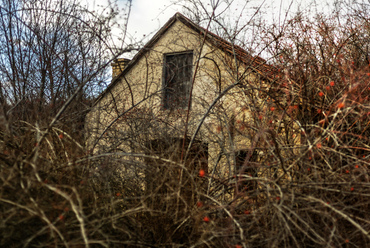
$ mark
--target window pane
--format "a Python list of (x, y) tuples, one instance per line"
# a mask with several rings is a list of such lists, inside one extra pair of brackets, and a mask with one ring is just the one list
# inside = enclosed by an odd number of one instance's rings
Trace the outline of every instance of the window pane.
[(164, 105), (165, 109), (177, 109), (181, 108), (183, 109), (187, 107), (189, 99), (190, 87), (192, 75), (192, 61), (193, 53), (184, 53), (182, 54), (167, 55), (165, 58), (165, 76)]

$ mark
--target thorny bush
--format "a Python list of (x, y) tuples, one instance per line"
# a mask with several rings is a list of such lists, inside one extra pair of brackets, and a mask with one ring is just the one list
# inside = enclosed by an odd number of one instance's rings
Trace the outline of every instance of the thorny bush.
[[(129, 154), (109, 148), (106, 153), (92, 155), (67, 131), (68, 127), (52, 127), (40, 145), (37, 140), (46, 130), (45, 126), (22, 121), (14, 122), (10, 133), (7, 121), (2, 119), (0, 189), (0, 245), (6, 247), (171, 247), (370, 247), (369, 120), (370, 107), (368, 97), (370, 89), (370, 74), (366, 38), (370, 34), (369, 20), (358, 16), (351, 17), (341, 27), (330, 18), (317, 17), (313, 22), (299, 14), (282, 28), (267, 27), (264, 39), (269, 41), (269, 53), (273, 55), (275, 64), (282, 72), (272, 91), (265, 91), (269, 111), (256, 114), (252, 122), (235, 124), (234, 129), (256, 129), (261, 141), (252, 148), (263, 150), (256, 158), (252, 150), (243, 156), (243, 167), (253, 166), (258, 172), (238, 173), (228, 172), (225, 177), (217, 177), (215, 165), (209, 165), (206, 170), (193, 162), (190, 158), (204, 156), (201, 147), (184, 163), (178, 157), (184, 140), (166, 140), (167, 134), (152, 144), (144, 134), (138, 139), (132, 133), (132, 143), (148, 150), (143, 154)], [(140, 116), (130, 115), (131, 121), (143, 123), (144, 112)], [(228, 161), (237, 159), (235, 153), (222, 154)], [(276, 91), (284, 93), (283, 99), (271, 93)], [(225, 130), (219, 130), (218, 136)]]

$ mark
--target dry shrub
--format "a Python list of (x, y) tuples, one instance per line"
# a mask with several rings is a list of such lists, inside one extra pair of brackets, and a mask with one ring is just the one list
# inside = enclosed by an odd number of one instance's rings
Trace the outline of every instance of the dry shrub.
[[(239, 158), (240, 151), (223, 152), (220, 157), (227, 166), (240, 159), (243, 165), (239, 171), (234, 168), (223, 174), (219, 172), (219, 164), (209, 164), (207, 169), (201, 161), (207, 154), (200, 141), (197, 148), (189, 154), (182, 153), (189, 143), (189, 139), (167, 139), (168, 130), (158, 130), (158, 139), (154, 142), (143, 133), (133, 132), (124, 136), (112, 129), (107, 131), (113, 142), (99, 154), (90, 154), (67, 125), (48, 127), (50, 123), (2, 120), (0, 144), (0, 246), (7, 247), (269, 247), (370, 247), (370, 203), (369, 130), (368, 80), (369, 76), (368, 59), (359, 47), (366, 39), (360, 35), (368, 33), (367, 21), (354, 29), (337, 27), (326, 19), (317, 18), (315, 22), (306, 21), (299, 15), (287, 23), (283, 31), (270, 27), (265, 33), (271, 46), (267, 46), (282, 74), (270, 90), (259, 89), (271, 99), (260, 104), (270, 111), (253, 112), (253, 120), (235, 126), (245, 138), (260, 136), (258, 144)], [(134, 125), (144, 131), (148, 129), (151, 115), (140, 111), (140, 120), (134, 114), (124, 123)], [(128, 141), (140, 148), (140, 152), (130, 153), (120, 149), (120, 144)], [(230, 129), (225, 128), (213, 135), (230, 137)], [(252, 149), (260, 150), (255, 159)], [(350, 36), (345, 30), (358, 30), (362, 32), (351, 32)], [(240, 81), (241, 89), (248, 89)], [(255, 131), (246, 135), (248, 129)], [(285, 95), (276, 96), (276, 91)]]

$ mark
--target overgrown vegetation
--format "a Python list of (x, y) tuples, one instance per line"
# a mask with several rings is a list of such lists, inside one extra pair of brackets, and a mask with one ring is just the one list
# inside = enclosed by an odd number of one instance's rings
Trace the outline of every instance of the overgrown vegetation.
[[(113, 50), (109, 38), (110, 24), (114, 15), (102, 18), (68, 0), (54, 6), (54, 1), (9, 1), (3, 0), (0, 9), (0, 98), (2, 111), (0, 118), (0, 247), (298, 247), (370, 247), (370, 145), (369, 138), (370, 106), (368, 97), (370, 92), (370, 70), (369, 51), (370, 19), (364, 14), (370, 5), (351, 5), (346, 13), (334, 12), (329, 15), (315, 15), (299, 13), (279, 24), (267, 25), (257, 22), (238, 28), (223, 26), (222, 15), (212, 15), (213, 11), (224, 6), (213, 3), (210, 13), (196, 1), (187, 1), (187, 6), (200, 21), (210, 21), (216, 30), (234, 30), (235, 34), (259, 27), (255, 39), (260, 39), (263, 54), (269, 54), (269, 62), (280, 71), (271, 88), (248, 88), (245, 79), (240, 78), (236, 87), (245, 93), (245, 102), (239, 103), (253, 113), (253, 120), (243, 120), (243, 111), (237, 112), (229, 128), (215, 128), (213, 143), (230, 139), (232, 132), (253, 140), (250, 150), (243, 152), (225, 149), (208, 168), (194, 162), (208, 155), (203, 143), (196, 142), (196, 148), (185, 154), (189, 139), (168, 139), (167, 134), (178, 130), (159, 130), (155, 142), (144, 132), (155, 122), (149, 118), (155, 115), (158, 121), (166, 121), (166, 116), (161, 116), (136, 108), (129, 109), (125, 116), (126, 123), (144, 131), (122, 136), (108, 129), (104, 137), (113, 137), (115, 142), (105, 149), (94, 153), (84, 143), (84, 117), (90, 106), (97, 84), (104, 80), (109, 62), (129, 49), (122, 46)], [(121, 143), (128, 141), (147, 150), (143, 153), (128, 153), (120, 148)], [(219, 174), (218, 163), (221, 159), (230, 165), (241, 159), (241, 168), (228, 170)], [(257, 91), (265, 101), (250, 102)], [(74, 51), (73, 56), (65, 56), (66, 51)], [(232, 37), (229, 32), (222, 37)]]

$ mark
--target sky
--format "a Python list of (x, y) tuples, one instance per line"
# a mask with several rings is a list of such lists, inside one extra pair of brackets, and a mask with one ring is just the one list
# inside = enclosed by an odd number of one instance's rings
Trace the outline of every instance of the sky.
[[(183, 8), (178, 4), (174, 4), (174, 2), (180, 2), (175, 0), (131, 0), (132, 6), (128, 27), (128, 33), (137, 39), (139, 39), (144, 36), (151, 36), (171, 17), (177, 12), (182, 12)], [(283, 4), (283, 8), (287, 8), (292, 0), (248, 0), (248, 2), (247, 8), (253, 8), (263, 2), (265, 6), (269, 6), (270, 13), (267, 14), (276, 18), (279, 14), (280, 8)], [(297, 9), (299, 6), (301, 10), (312, 10), (312, 6), (316, 5), (322, 5), (326, 3), (334, 2), (334, 0), (293, 0), (292, 9)], [(108, 0), (81, 0), (82, 3), (87, 3), (90, 8), (94, 9), (107, 4)], [(120, 10), (128, 4), (129, 0), (109, 0), (119, 5)], [(234, 0), (235, 5), (243, 5), (247, 0)], [(216, 0), (204, 0), (203, 3), (211, 2)], [(315, 6), (316, 10), (320, 10), (321, 9)], [(307, 4), (311, 2), (311, 5)]]
[[(185, 0), (98, 0), (80, 0), (82, 5), (87, 4), (89, 9), (98, 10), (102, 6), (106, 6), (109, 1), (117, 5), (120, 9), (119, 22), (124, 23), (127, 16), (127, 5), (131, 2), (131, 9), (128, 24), (128, 31), (125, 40), (126, 44), (134, 44), (138, 41), (142, 41), (142, 45), (146, 42), (177, 12), (183, 12), (183, 7), (178, 3)], [(233, 6), (227, 10), (230, 12), (224, 15), (229, 17), (228, 23), (233, 23), (235, 18), (248, 16), (248, 10), (250, 15), (258, 7), (263, 3), (265, 8), (265, 19), (271, 22), (276, 22), (279, 18), (284, 18), (285, 9), (291, 7), (291, 14), (298, 9), (304, 12), (309, 11), (319, 12), (328, 9), (327, 5), (333, 4), (335, 0), (196, 0), (210, 6), (212, 2), (219, 1), (224, 2), (229, 1), (233, 1)], [(118, 32), (116, 36), (121, 36)], [(243, 26), (243, 23), (238, 24)]]
[[(176, 12), (181, 11), (181, 6), (172, 4), (173, 0), (132, 0), (131, 3), (132, 5), (128, 23), (128, 30), (129, 38), (133, 38), (140, 41), (144, 37), (149, 37), (153, 35), (161, 26), (165, 24), (167, 20), (173, 16)], [(124, 20), (129, 0), (81, 0), (82, 5), (86, 4), (91, 9), (98, 9), (102, 6), (106, 6), (109, 1), (114, 2), (112, 3), (117, 4), (122, 13), (120, 17), (123, 24)]]
[(152, 32), (159, 29), (167, 20), (173, 16), (176, 12), (181, 11), (181, 7), (171, 4), (171, 2), (167, 0), (133, 0), (132, 3), (131, 18), (129, 21), (129, 33), (136, 34), (140, 38), (143, 34), (148, 35)]

